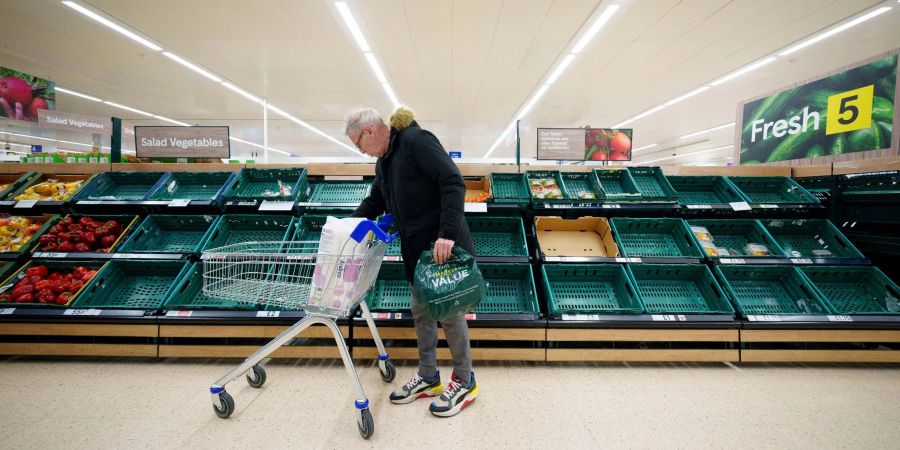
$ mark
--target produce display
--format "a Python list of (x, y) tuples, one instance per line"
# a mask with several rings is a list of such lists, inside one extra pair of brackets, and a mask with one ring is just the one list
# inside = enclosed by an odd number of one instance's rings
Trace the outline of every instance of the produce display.
[(470, 196), (470, 193), (474, 194), (476, 192), (467, 192), (465, 199), (465, 202), (476, 203), (480, 203), (484, 202), (490, 198), (490, 193), (483, 191), (478, 191), (477, 195)]
[(555, 179), (551, 178), (536, 178), (530, 180), (530, 189), (533, 197), (539, 199), (562, 199), (563, 195), (560, 187)]
[(86, 216), (76, 220), (70, 216), (62, 219), (56, 224), (50, 227), (47, 232), (38, 239), (41, 245), (40, 251), (49, 252), (108, 252), (124, 231), (122, 226), (117, 220), (100, 221)]
[(738, 249), (715, 245), (713, 236), (706, 227), (698, 226), (690, 226), (691, 230), (700, 242), (707, 256), (739, 256), (743, 255), (750, 256), (768, 256), (772, 254), (766, 245), (757, 243), (748, 243), (742, 248)]
[(79, 180), (68, 182), (63, 182), (53, 179), (51, 179), (26, 188), (21, 194), (15, 196), (14, 200), (19, 201), (24, 200), (47, 201), (63, 201), (67, 200), (79, 190), (84, 181)]
[(50, 271), (46, 265), (37, 265), (28, 268), (18, 274), (18, 278), (14, 284), (5, 286), (5, 290), (0, 296), (0, 303), (32, 303), (62, 305), (68, 305), (85, 284), (89, 282), (98, 271), (80, 265), (71, 271), (57, 270)]
[(4, 191), (5, 190), (9, 187), (9, 184), (0, 184), (0, 192)]
[(42, 229), (42, 224), (36, 223), (27, 217), (11, 216), (0, 217), (0, 252), (18, 252), (27, 244), (31, 241), (33, 236)]

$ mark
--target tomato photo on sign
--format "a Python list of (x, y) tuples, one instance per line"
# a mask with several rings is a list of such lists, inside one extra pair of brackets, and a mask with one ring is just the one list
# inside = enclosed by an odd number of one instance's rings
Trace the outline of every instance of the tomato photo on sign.
[(36, 122), (38, 111), (42, 109), (55, 109), (55, 86), (50, 82), (32, 75), (6, 68), (0, 66), (0, 117)]

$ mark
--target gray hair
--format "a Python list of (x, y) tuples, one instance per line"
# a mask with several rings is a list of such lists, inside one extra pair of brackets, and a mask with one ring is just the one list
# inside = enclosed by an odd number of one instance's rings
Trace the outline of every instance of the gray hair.
[(378, 125), (382, 125), (385, 123), (380, 113), (376, 110), (372, 108), (358, 108), (347, 113), (344, 118), (344, 135), (349, 136), (351, 132), (355, 134), (361, 133), (363, 126), (370, 125), (374, 126)]

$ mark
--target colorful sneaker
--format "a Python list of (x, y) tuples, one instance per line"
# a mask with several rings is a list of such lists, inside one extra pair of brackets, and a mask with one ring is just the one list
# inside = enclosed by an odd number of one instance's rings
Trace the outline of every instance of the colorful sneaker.
[(480, 391), (475, 380), (474, 372), (471, 372), (470, 378), (470, 382), (466, 384), (454, 374), (446, 388), (440, 396), (430, 406), (430, 412), (435, 415), (441, 417), (450, 417), (457, 414), (476, 399)]
[(434, 376), (432, 382), (423, 378), (416, 373), (404, 386), (390, 394), (390, 401), (395, 404), (405, 404), (413, 402), (417, 399), (424, 398), (435, 397), (441, 394), (443, 389), (440, 379), (440, 375), (438, 371)]

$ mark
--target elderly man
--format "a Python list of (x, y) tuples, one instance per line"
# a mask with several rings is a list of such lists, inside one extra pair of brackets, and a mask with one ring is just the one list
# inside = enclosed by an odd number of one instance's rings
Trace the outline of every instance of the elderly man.
[[(402, 254), (406, 278), (411, 284), (416, 264), (422, 252), (433, 247), (435, 263), (442, 264), (450, 257), (452, 248), (457, 245), (474, 256), (474, 247), (464, 216), (465, 185), (459, 171), (435, 136), (418, 125), (414, 120), (412, 111), (401, 107), (392, 115), (388, 127), (377, 110), (366, 108), (352, 111), (345, 117), (345, 135), (364, 153), (377, 158), (375, 179), (369, 196), (364, 199), (353, 215), (372, 219), (386, 211), (392, 213), (399, 228)], [(436, 348), (438, 341), (437, 323), (426, 314), (425, 306), (412, 297), (411, 303), (418, 343), (419, 369), (407, 383), (390, 395), (391, 402), (397, 404), (412, 403), (415, 399), (438, 397), (430, 405), (431, 414), (442, 417), (454, 416), (475, 399), (479, 392), (471, 366), (470, 348), (467, 324), (463, 316), (441, 322), (451, 352), (454, 369), (448, 384), (443, 388), (436, 364)]]

